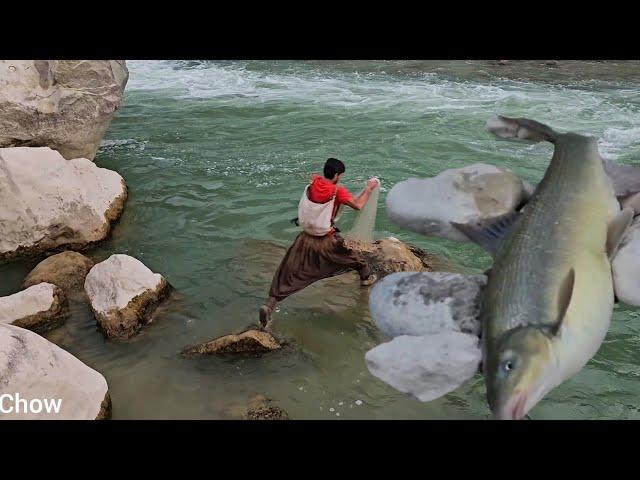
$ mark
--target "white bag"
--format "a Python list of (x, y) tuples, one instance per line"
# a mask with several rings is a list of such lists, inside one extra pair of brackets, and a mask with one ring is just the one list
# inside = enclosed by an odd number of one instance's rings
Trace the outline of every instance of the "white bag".
[(308, 195), (309, 184), (307, 185), (300, 200), (298, 210), (298, 221), (300, 225), (307, 234), (314, 236), (323, 236), (329, 233), (332, 229), (331, 221), (335, 202), (336, 188), (330, 200), (324, 203), (316, 203), (309, 200)]

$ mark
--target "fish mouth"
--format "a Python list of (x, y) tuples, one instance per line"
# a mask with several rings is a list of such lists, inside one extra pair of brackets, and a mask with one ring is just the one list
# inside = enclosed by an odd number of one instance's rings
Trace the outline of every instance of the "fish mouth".
[(526, 412), (525, 408), (527, 401), (527, 392), (521, 392), (521, 393), (513, 395), (509, 401), (505, 405), (498, 413), (497, 418), (501, 420), (521, 420), (524, 416)]

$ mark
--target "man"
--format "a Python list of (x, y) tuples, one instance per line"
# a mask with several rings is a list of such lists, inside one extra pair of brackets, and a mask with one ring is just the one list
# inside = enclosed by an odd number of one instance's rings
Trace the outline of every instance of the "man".
[(301, 201), (301, 209), (307, 200), (321, 207), (333, 201), (333, 210), (330, 214), (330, 223), (327, 227), (328, 233), (321, 235), (309, 228), (299, 234), (293, 244), (289, 249), (275, 274), (270, 288), (268, 301), (260, 308), (260, 323), (264, 328), (271, 324), (271, 316), (277, 304), (294, 293), (319, 280), (341, 274), (354, 269), (360, 274), (361, 285), (366, 286), (373, 284), (377, 278), (371, 271), (365, 259), (359, 254), (348, 249), (344, 244), (344, 240), (338, 233), (334, 225), (335, 217), (340, 205), (346, 205), (356, 210), (360, 210), (366, 205), (372, 191), (378, 186), (376, 178), (369, 179), (363, 192), (356, 198), (344, 187), (337, 184), (345, 170), (345, 164), (336, 158), (329, 158), (324, 165), (324, 177), (314, 175)]

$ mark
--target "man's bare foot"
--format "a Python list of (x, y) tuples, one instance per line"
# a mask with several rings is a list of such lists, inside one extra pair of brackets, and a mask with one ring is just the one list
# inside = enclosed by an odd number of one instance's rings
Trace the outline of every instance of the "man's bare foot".
[(369, 286), (376, 282), (378, 277), (377, 276), (376, 274), (371, 274), (367, 279), (361, 280), (361, 285), (364, 286)]
[(271, 322), (271, 318), (270, 312), (271, 314), (269, 307), (266, 305), (264, 305), (260, 307), (259, 314), (259, 318), (261, 326), (266, 329), (267, 327)]

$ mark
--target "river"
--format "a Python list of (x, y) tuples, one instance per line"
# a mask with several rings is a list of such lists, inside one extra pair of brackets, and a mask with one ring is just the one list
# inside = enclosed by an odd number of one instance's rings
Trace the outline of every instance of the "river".
[[(295, 342), (296, 350), (253, 358), (180, 358), (182, 347), (241, 330), (257, 320), (257, 309), (265, 298), (274, 269), (298, 230), (288, 221), (296, 215), (297, 203), (309, 174), (319, 171), (326, 157), (334, 156), (346, 162), (345, 186), (357, 193), (370, 175), (382, 180), (375, 237), (393, 236), (439, 255), (475, 273), (490, 265), (490, 258), (477, 246), (420, 236), (396, 227), (387, 220), (384, 203), (391, 185), (410, 176), (432, 176), (445, 169), (483, 162), (509, 168), (532, 184), (540, 180), (552, 154), (550, 145), (525, 146), (497, 141), (484, 131), (484, 121), (494, 113), (535, 118), (556, 128), (599, 136), (602, 155), (626, 164), (640, 160), (640, 64), (636, 62), (507, 62), (452, 62), (189, 61), (129, 61), (130, 77), (123, 104), (106, 135), (95, 164), (119, 172), (128, 183), (130, 196), (123, 215), (109, 239), (86, 253), (97, 262), (116, 252), (132, 255), (167, 278), (177, 291), (176, 298), (159, 308), (152, 324), (128, 342), (105, 341), (87, 307), (75, 305), (67, 324), (46, 336), (101, 373), (109, 383), (115, 419), (176, 419), (233, 418), (235, 409), (256, 392), (270, 397), (296, 419), (490, 419), (481, 375), (457, 391), (427, 404), (396, 391), (371, 375), (365, 366), (364, 353), (386, 339), (372, 324), (367, 305), (367, 290), (360, 289), (355, 273), (323, 281), (284, 301), (275, 315), (275, 329)], [(531, 419), (639, 419), (640, 411), (640, 310), (617, 304), (612, 326), (599, 352), (580, 373), (547, 395), (529, 414)], [(29, 259), (0, 266), (0, 296), (16, 292), (26, 274), (40, 259)], [(355, 215), (347, 211), (340, 222), (347, 230)]]

